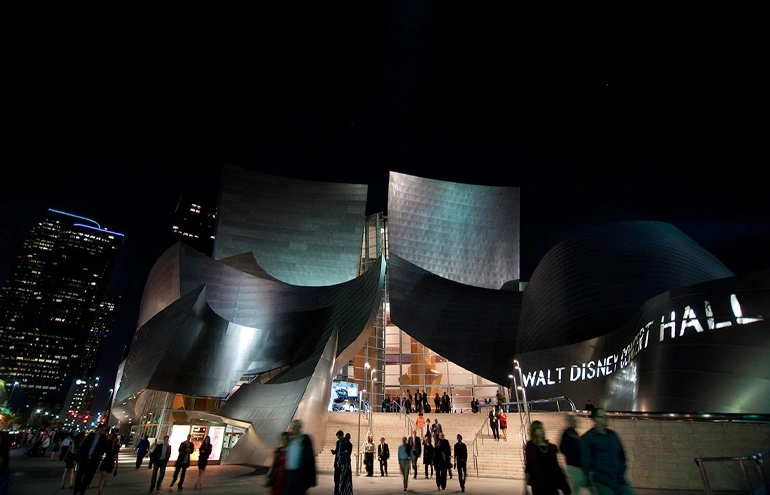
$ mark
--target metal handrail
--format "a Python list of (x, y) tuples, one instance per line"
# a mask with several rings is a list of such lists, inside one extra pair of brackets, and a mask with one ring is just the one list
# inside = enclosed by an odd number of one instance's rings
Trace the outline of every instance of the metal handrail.
[[(557, 403), (557, 412), (562, 412), (559, 406), (559, 402), (566, 402), (569, 406), (571, 412), (577, 412), (577, 409), (573, 401), (569, 398), (565, 396), (560, 396), (546, 399), (530, 400), (526, 402), (528, 406), (534, 404)], [(517, 411), (519, 406), (518, 402), (511, 402), (507, 403), (503, 403), (503, 405), (508, 406), (517, 406)], [(532, 411), (531, 406), (528, 410)]]
[(709, 482), (704, 463), (707, 462), (725, 462), (738, 461), (746, 479), (751, 495), (758, 493), (753, 487), (745, 461), (754, 461), (757, 467), (760, 479), (765, 489), (765, 493), (770, 493), (770, 479), (765, 472), (763, 457), (770, 454), (770, 449), (752, 455), (739, 457), (722, 457), (700, 458), (693, 458), (699, 470), (706, 495), (712, 495), (713, 492)]
[(483, 445), (483, 438), (482, 433), (484, 426), (488, 426), (488, 417), (485, 417), (484, 421), (479, 429), (476, 433), (474, 437), (471, 445), (471, 449), (473, 457), (474, 463), (474, 467), (476, 471), (477, 478), (479, 478), (478, 461), (478, 452), (479, 454), (478, 445), (478, 440), (480, 439)]
[[(702, 413), (673, 413), (651, 412), (617, 412), (607, 411), (607, 417), (619, 419), (660, 420), (683, 421), (700, 422), (729, 422), (752, 423), (766, 423), (770, 422), (770, 414), (724, 414)], [(589, 416), (590, 412), (578, 411), (576, 414), (584, 416)]]
[(398, 414), (403, 415), (404, 419), (404, 425), (407, 432), (409, 435), (415, 429), (414, 425), (407, 413), (403, 410), (403, 406), (399, 403), (395, 402), (397, 409)]

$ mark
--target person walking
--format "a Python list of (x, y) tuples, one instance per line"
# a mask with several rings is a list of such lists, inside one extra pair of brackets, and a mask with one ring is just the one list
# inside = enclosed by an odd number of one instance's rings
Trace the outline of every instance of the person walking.
[(385, 438), (381, 436), (381, 442), (378, 446), (378, 450), (377, 454), (380, 466), (381, 473), (381, 477), (388, 476), (388, 469), (387, 464), (389, 457), (389, 447), (387, 443), (385, 443)]
[(62, 478), (61, 487), (63, 490), (67, 484), (67, 480), (69, 480), (68, 488), (73, 490), (75, 482), (75, 468), (78, 455), (84, 439), (86, 435), (79, 434), (72, 441), (64, 456), (65, 468)]
[(58, 455), (60, 448), (62, 439), (64, 438), (65, 432), (59, 431), (53, 438), (53, 444), (52, 453), (50, 457), (50, 461), (54, 461)]
[(434, 463), (436, 479), (436, 485), (439, 490), (446, 490), (448, 468), (451, 463), (451, 446), (445, 438), (443, 432), (439, 434), (439, 439), (434, 448)]
[(175, 468), (172, 480), (169, 486), (173, 487), (179, 477), (178, 490), (182, 490), (186, 474), (186, 471), (190, 464), (190, 457), (194, 450), (194, 446), (191, 441), (191, 435), (188, 435), (185, 441), (181, 443), (178, 449), (178, 456), (175, 463)]
[(419, 432), (420, 433), (420, 437), (424, 436), (424, 430), (426, 423), (422, 410), (418, 413), (418, 417), (415, 422), (415, 426)]
[(403, 480), (403, 490), (407, 491), (408, 486), (411, 462), (411, 454), (407, 437), (402, 437), (402, 443), (398, 449), (398, 456), (399, 466)]
[(376, 448), (373, 442), (373, 438), (370, 433), (367, 437), (366, 442), (364, 446), (364, 462), (366, 469), (367, 477), (373, 477), (373, 469), (374, 457), (376, 450)]
[(462, 441), (462, 435), (458, 434), (457, 437), (457, 442), (454, 447), (454, 466), (457, 471), (460, 486), (462, 492), (465, 492), (465, 483), (467, 475), (467, 446)]
[(568, 426), (564, 431), (560, 443), (559, 448), (566, 458), (566, 470), (572, 493), (579, 494), (581, 488), (588, 488), (585, 482), (585, 477), (583, 472), (581, 459), (582, 441), (576, 430), (577, 424), (577, 418), (573, 415), (567, 416)]
[(340, 468), (340, 495), (353, 495), (352, 471), (351, 458), (353, 447), (350, 438), (351, 438), (348, 432), (345, 436), (341, 445)]
[(4, 431), (0, 431), (0, 495), (8, 495), (10, 480), (10, 465), (9, 461), (11, 438), (8, 433)]
[(70, 432), (65, 432), (64, 436), (61, 441), (61, 445), (59, 457), (59, 461), (63, 461), (67, 454), (72, 444), (72, 438)]
[(291, 428), (291, 438), (287, 450), (285, 467), (287, 472), (285, 495), (301, 495), (306, 493), (308, 489), (317, 485), (315, 455), (310, 437), (301, 431), (301, 420), (293, 420)]
[(268, 486), (272, 486), (271, 495), (283, 495), (285, 490), (286, 480), (285, 462), (286, 458), (286, 451), (290, 440), (290, 436), (288, 432), (282, 432), (280, 440), (280, 445), (275, 449), (273, 463), (267, 474), (269, 482)]
[(107, 435), (108, 427), (104, 426), (100, 426), (97, 430), (89, 434), (84, 438), (82, 448), (78, 450), (77, 468), (73, 495), (85, 495), (86, 490), (90, 484), (99, 466), (108, 442)]
[(105, 487), (109, 479), (110, 474), (117, 476), (118, 458), (120, 447), (119, 438), (117, 434), (112, 434), (109, 438), (104, 457), (99, 467), (100, 477), (98, 488), (98, 495), (102, 495)]
[(137, 455), (136, 460), (136, 465), (135, 470), (140, 468), (144, 458), (149, 451), (150, 447), (150, 443), (147, 434), (145, 434), (136, 447), (135, 451)]
[(340, 468), (341, 446), (344, 440), (344, 433), (342, 430), (338, 430), (335, 435), (337, 439), (335, 445), (335, 449), (331, 450), (331, 454), (334, 455), (334, 495), (340, 495), (340, 490), (339, 486), (340, 482)]
[(150, 492), (161, 489), (161, 484), (165, 475), (166, 467), (171, 455), (171, 447), (169, 444), (169, 436), (167, 435), (163, 437), (163, 442), (157, 445), (151, 453), (150, 456), (150, 464), (153, 466), (151, 480)]
[(202, 489), (202, 477), (205, 470), (207, 466), (209, 457), (213, 450), (211, 443), (210, 436), (207, 435), (204, 439), (199, 448), (198, 463), (198, 475), (196, 483), (194, 486), (194, 489)]
[(558, 463), (557, 456), (558, 448), (546, 440), (542, 421), (532, 421), (530, 428), (530, 438), (525, 447), (525, 484), (531, 486), (532, 495), (558, 495), (558, 490), (562, 491), (564, 495), (570, 495), (571, 491), (565, 476)]
[[(434, 458), (434, 447), (432, 443), (432, 436), (428, 433), (425, 437), (423, 445), (423, 461), (425, 472), (425, 478), (427, 479), (433, 476), (434, 470), (433, 464)], [(430, 476), (429, 473), (429, 467), (430, 469)]]
[(587, 486), (597, 495), (633, 495), (633, 491), (624, 477), (627, 467), (624, 449), (618, 435), (612, 430), (607, 427), (609, 421), (605, 409), (597, 408), (591, 411), (591, 417), (596, 425), (584, 434), (581, 450), (581, 461)]
[(408, 441), (411, 453), (412, 467), (414, 479), (417, 479), (417, 462), (420, 457), (422, 453), (422, 447), (420, 437), (415, 429)]
[(498, 412), (498, 418), (500, 431), (502, 431), (504, 441), (507, 441), (507, 413), (501, 408)]
[(497, 411), (496, 406), (488, 408), (490, 409), (488, 416), (489, 421), (489, 425), (493, 435), (493, 438), (497, 441), (499, 441), (499, 423)]

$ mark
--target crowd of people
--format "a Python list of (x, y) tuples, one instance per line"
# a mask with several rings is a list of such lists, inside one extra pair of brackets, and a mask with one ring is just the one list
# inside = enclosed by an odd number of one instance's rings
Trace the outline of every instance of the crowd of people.
[[(102, 425), (91, 431), (43, 430), (36, 432), (21, 432), (14, 438), (4, 432), (0, 441), (0, 495), (7, 493), (9, 465), (7, 454), (12, 447), (25, 448), (25, 455), (36, 457), (48, 457), (48, 447), (51, 447), (50, 461), (64, 461), (64, 470), (61, 480), (61, 489), (71, 489), (74, 495), (83, 495), (87, 489), (91, 488), (98, 473), (97, 495), (103, 495), (110, 477), (118, 476), (118, 458), (121, 446), (131, 442), (131, 438), (121, 437), (106, 426)], [(136, 457), (136, 470), (140, 468), (145, 457), (149, 456), (149, 467), (152, 471), (150, 492), (160, 489), (167, 465), (171, 457), (171, 448), (168, 435), (151, 445), (145, 434), (135, 447)], [(178, 490), (182, 490), (191, 454), (198, 448), (198, 475), (195, 488), (202, 489), (202, 478), (212, 451), (211, 439), (207, 435), (198, 447), (194, 446), (189, 435), (187, 440), (179, 446), (171, 486), (178, 482)]]
[[(576, 417), (571, 415), (558, 446), (547, 440), (542, 422), (532, 421), (525, 449), (525, 477), (533, 495), (569, 495), (586, 488), (594, 495), (632, 495), (633, 491), (626, 480), (626, 458), (622, 443), (616, 433), (608, 428), (607, 412), (600, 408), (592, 408), (589, 412), (595, 426), (581, 436), (576, 431)], [(106, 426), (100, 426), (95, 431), (77, 433), (44, 431), (14, 439), (6, 433), (0, 432), (0, 495), (8, 491), (9, 451), (13, 444), (26, 447), (36, 455), (46, 455), (47, 448), (54, 445), (50, 459), (63, 461), (65, 465), (60, 487), (73, 489), (73, 495), (83, 495), (98, 471), (98, 495), (102, 495), (111, 475), (117, 475), (121, 439)], [(461, 491), (465, 492), (467, 472), (468, 449), (460, 434), (456, 435), (457, 442), (453, 445), (446, 438), (440, 421), (436, 417), (434, 421), (416, 422), (417, 427), (408, 437), (403, 437), (397, 449), (397, 460), (404, 491), (408, 490), (409, 480), (418, 478), (420, 459), (423, 466), (425, 479), (435, 478), (438, 491), (446, 490), (448, 478), (452, 480), (455, 469)], [(266, 478), (272, 495), (298, 495), (317, 485), (315, 455), (311, 439), (301, 431), (301, 421), (294, 420), (289, 431), (283, 433)], [(146, 434), (136, 445), (136, 469), (140, 468), (145, 457), (149, 456), (149, 467), (152, 471), (150, 491), (160, 490), (172, 452), (168, 434), (151, 446)], [(197, 447), (189, 436), (178, 448), (171, 484), (182, 491), (192, 454), (198, 449), (198, 475), (195, 488), (199, 490), (212, 448), (208, 435)], [(331, 452), (334, 457), (334, 495), (353, 495), (351, 456), (353, 448), (350, 434), (339, 430), (335, 447)], [(381, 477), (389, 476), (390, 447), (383, 436), (375, 446), (372, 434), (368, 434), (363, 447), (366, 476), (374, 476), (374, 459), (378, 460)], [(506, 413), (495, 406), (490, 412), (498, 422)], [(566, 474), (558, 463), (558, 451), (566, 458)], [(425, 419), (422, 412), (417, 419)]]
[[(452, 469), (456, 469), (461, 491), (465, 492), (468, 452), (467, 447), (462, 441), (462, 436), (457, 434), (457, 442), (453, 447), (444, 435), (443, 428), (436, 418), (425, 434), (415, 429), (409, 437), (403, 437), (397, 451), (397, 459), (404, 490), (408, 489), (410, 476), (414, 479), (418, 478), (418, 464), (422, 458), (425, 480), (434, 477), (438, 490), (446, 490), (447, 477), (452, 478)], [(340, 430), (336, 432), (337, 440), (335, 447), (331, 452), (334, 457), (334, 495), (353, 495), (351, 458), (353, 447), (350, 441), (350, 434)], [(364, 452), (364, 465), (367, 477), (374, 477), (374, 459), (376, 454), (381, 477), (389, 476), (388, 466), (390, 457), (390, 446), (382, 436), (379, 445), (375, 446), (372, 434), (368, 434), (365, 442), (362, 448)], [(276, 495), (289, 495), (279, 492), (272, 492)]]

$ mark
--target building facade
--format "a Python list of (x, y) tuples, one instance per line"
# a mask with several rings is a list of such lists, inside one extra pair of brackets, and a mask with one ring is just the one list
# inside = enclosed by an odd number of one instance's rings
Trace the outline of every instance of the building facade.
[(171, 229), (168, 245), (172, 245), (177, 242), (182, 241), (187, 243), (194, 248), (209, 257), (213, 255), (215, 240), (215, 232), (217, 212), (216, 206), (207, 202), (182, 195), (177, 204)]
[[(675, 388), (683, 382), (704, 396), (717, 381), (722, 392), (705, 407), (710, 412), (768, 413), (770, 372), (760, 365), (770, 357), (765, 315), (770, 308), (767, 273), (737, 278), (722, 263), (673, 226), (658, 222), (622, 222), (564, 240), (547, 253), (527, 284), (519, 279), (519, 189), (449, 183), (391, 173), (388, 214), (364, 215), (367, 186), (290, 180), (226, 166), (221, 186), (216, 250), (213, 259), (179, 243), (160, 256), (148, 277), (133, 345), (119, 372), (112, 411), (115, 418), (157, 436), (169, 432), (179, 440), (203, 427), (223, 429), (222, 460), (230, 463), (269, 464), (275, 441), (292, 419), (302, 419), (310, 436), (322, 436), (335, 397), (343, 382), (378, 410), (383, 398), (399, 399), (407, 391), (451, 396), (453, 411), (469, 410), (472, 397), (482, 401), (520, 385), (534, 398), (590, 394), (598, 403), (622, 410), (704, 411), (700, 402)], [(734, 352), (717, 359), (718, 347), (741, 345), (750, 357), (741, 367), (735, 393), (725, 392), (728, 382), (710, 375), (713, 361), (727, 377)], [(638, 347), (654, 335), (686, 345)], [(696, 312), (694, 300), (709, 293)], [(702, 351), (701, 345), (711, 345), (711, 355)]]
[(99, 317), (100, 309), (116, 256), (123, 244), (123, 235), (103, 228), (96, 221), (76, 215), (56, 210), (49, 210), (47, 215), (31, 229), (19, 252), (0, 293), (0, 375), (9, 382), (18, 381), (27, 404), (47, 407), (58, 413), (62, 408), (75, 376), (96, 359), (91, 333)]
[(94, 397), (99, 387), (99, 377), (94, 375), (107, 338), (115, 318), (115, 311), (120, 300), (120, 296), (105, 295), (102, 301), (96, 306), (91, 309), (95, 315), (94, 321), (85, 346), (83, 356), (75, 373), (75, 377), (60, 415), (65, 426), (87, 424), (91, 416), (91, 409)]

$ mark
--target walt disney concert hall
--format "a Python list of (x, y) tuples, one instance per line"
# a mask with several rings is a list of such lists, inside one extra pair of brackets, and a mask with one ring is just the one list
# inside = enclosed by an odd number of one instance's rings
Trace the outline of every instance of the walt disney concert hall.
[(610, 224), (561, 241), (543, 257), (528, 282), (520, 277), (520, 189), (452, 183), (390, 172), (387, 214), (366, 215), (367, 186), (287, 179), (227, 166), (221, 181), (213, 259), (179, 242), (158, 258), (146, 282), (137, 329), (129, 354), (119, 369), (111, 412), (115, 418), (155, 435), (170, 430), (173, 444), (189, 435), (210, 435), (216, 449), (210, 460), (255, 465), (269, 465), (276, 438), (294, 418), (314, 418), (304, 424), (309, 435), (324, 435), (328, 414), (369, 388), (368, 402), (377, 408), (385, 397), (400, 397), (409, 387), (450, 394), (456, 407), (469, 407), (472, 398), (491, 397), (510, 386), (516, 358), (528, 399), (562, 396), (604, 398), (604, 406), (615, 411), (770, 414), (770, 367), (762, 364), (770, 361), (770, 271), (736, 276), (720, 261), (671, 224), (644, 221)]

